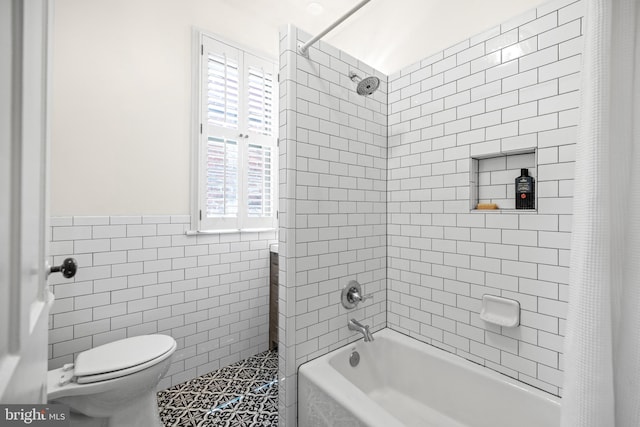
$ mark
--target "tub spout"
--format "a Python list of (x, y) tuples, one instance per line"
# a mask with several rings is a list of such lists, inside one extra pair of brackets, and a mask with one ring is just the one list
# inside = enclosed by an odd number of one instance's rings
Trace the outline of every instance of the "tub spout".
[(364, 325), (354, 319), (351, 319), (348, 324), (348, 329), (354, 331), (360, 332), (363, 336), (365, 342), (369, 342), (374, 341), (373, 335), (370, 331), (368, 325)]

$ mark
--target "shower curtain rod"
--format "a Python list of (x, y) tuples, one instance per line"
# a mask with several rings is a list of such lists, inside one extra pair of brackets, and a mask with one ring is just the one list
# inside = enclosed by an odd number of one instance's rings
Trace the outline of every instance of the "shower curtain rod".
[(307, 55), (308, 48), (331, 31), (336, 27), (366, 4), (372, 0), (363, 0), (358, 4), (351, 9), (332, 24), (320, 33), (305, 43), (303, 44), (298, 44), (298, 49), (299, 53), (303, 55)]

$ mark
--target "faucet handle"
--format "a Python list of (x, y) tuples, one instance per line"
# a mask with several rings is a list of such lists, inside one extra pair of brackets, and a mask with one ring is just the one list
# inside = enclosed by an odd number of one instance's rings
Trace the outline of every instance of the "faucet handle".
[(366, 295), (361, 295), (360, 297), (360, 301), (363, 302), (367, 300), (368, 299), (372, 299), (374, 298), (373, 294), (370, 294)]
[(372, 299), (374, 295), (361, 295), (359, 291), (355, 290), (349, 293), (348, 294), (348, 298), (353, 302), (362, 302), (368, 299)]

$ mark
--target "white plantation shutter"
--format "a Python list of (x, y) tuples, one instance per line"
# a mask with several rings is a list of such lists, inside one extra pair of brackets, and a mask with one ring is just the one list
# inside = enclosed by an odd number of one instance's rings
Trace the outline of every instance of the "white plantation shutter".
[(238, 213), (239, 152), (237, 141), (227, 140), (221, 138), (209, 137), (207, 148), (206, 181), (206, 208), (205, 210), (207, 218), (225, 217), (236, 217)]
[(272, 148), (251, 144), (248, 145), (248, 178), (247, 182), (248, 190), (248, 217), (268, 217), (272, 216)]
[(275, 228), (275, 202), (277, 186), (277, 89), (276, 66), (273, 62), (265, 60), (205, 35), (201, 35), (200, 70), (200, 124), (198, 169), (198, 201), (193, 221), (199, 230), (269, 228)]
[(273, 94), (274, 87), (273, 74), (266, 71), (261, 67), (248, 66), (248, 125), (249, 129), (264, 135), (272, 136), (274, 131), (273, 126), (273, 120), (274, 110), (273, 105), (274, 101)]
[(239, 125), (239, 76), (238, 63), (227, 58), (226, 55), (208, 54), (207, 113), (207, 119), (209, 124), (238, 129)]

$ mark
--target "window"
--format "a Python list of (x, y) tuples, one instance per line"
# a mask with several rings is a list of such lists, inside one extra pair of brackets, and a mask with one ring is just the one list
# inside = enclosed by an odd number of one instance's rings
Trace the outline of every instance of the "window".
[(199, 231), (268, 228), (276, 228), (277, 154), (277, 64), (201, 33), (199, 37), (197, 108), (197, 149), (193, 151), (197, 155), (194, 185), (193, 224)]

